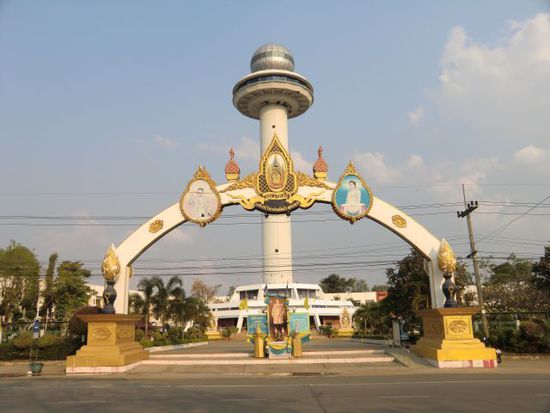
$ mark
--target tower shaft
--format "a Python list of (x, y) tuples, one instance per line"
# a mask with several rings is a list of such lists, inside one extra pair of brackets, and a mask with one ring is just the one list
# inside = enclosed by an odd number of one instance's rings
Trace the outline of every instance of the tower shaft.
[[(294, 70), (294, 58), (288, 49), (281, 45), (269, 43), (258, 48), (252, 57), (250, 66), (251, 72), (236, 83), (233, 89), (233, 104), (239, 112), (246, 116), (260, 121), (260, 132), (261, 154), (262, 156), (271, 143), (274, 135), (276, 134), (282, 146), (288, 151), (288, 119), (300, 116), (313, 104), (313, 87), (309, 81)], [(291, 220), (289, 216), (282, 214), (262, 215), (262, 275), (264, 283), (280, 284), (292, 283), (292, 255)]]
[[(292, 283), (293, 279), (292, 274), (292, 250), (291, 227), (291, 220), (290, 216), (284, 215), (262, 215), (262, 268), (263, 282), (268, 283)], [(261, 149), (262, 155), (271, 142), (275, 133), (284, 147), (288, 151), (288, 121), (287, 110), (284, 106), (275, 104), (268, 104), (260, 109), (260, 129)]]

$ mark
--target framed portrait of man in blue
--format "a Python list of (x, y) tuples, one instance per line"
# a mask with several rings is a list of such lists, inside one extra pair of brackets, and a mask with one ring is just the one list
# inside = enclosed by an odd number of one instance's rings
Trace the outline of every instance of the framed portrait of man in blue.
[(350, 162), (344, 173), (340, 178), (336, 187), (333, 192), (332, 201), (332, 205), (334, 210), (340, 217), (353, 223), (358, 220), (368, 215), (372, 206), (373, 198), (371, 190), (358, 173), (352, 163)]

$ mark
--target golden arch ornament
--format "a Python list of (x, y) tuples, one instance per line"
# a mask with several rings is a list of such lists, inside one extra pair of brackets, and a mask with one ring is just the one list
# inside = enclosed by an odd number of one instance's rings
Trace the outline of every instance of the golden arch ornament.
[(348, 221), (352, 224), (361, 219), (367, 216), (372, 207), (373, 201), (372, 191), (359, 174), (351, 161), (350, 162), (333, 190), (332, 197), (332, 206), (335, 213), (343, 219)]
[(179, 205), (181, 213), (186, 220), (197, 224), (202, 227), (216, 220), (221, 215), (222, 209), (222, 204), (220, 196), (216, 188), (216, 184), (208, 172), (205, 167), (199, 167), (192, 178), (187, 185), (185, 190), (182, 194), (180, 200)]
[[(120, 273), (116, 281), (115, 288), (120, 298), (115, 303), (116, 313), (128, 313), (128, 293), (130, 277), (133, 271), (131, 265), (150, 247), (172, 230), (189, 221), (203, 227), (217, 219), (226, 206), (240, 205), (247, 210), (257, 210), (271, 214), (288, 214), (297, 208), (306, 209), (317, 203), (331, 204), (336, 214), (351, 223), (366, 217), (383, 226), (397, 235), (421, 252), (425, 258), (425, 268), (430, 277), (430, 291), (434, 308), (443, 307), (445, 299), (441, 287), (444, 281), (442, 268), (452, 268), (452, 264), (441, 266), (438, 254), (443, 242), (411, 217), (373, 194), (369, 187), (350, 161), (337, 183), (319, 180), (304, 173), (294, 170), (293, 162), (287, 150), (281, 146), (278, 138), (274, 136), (270, 146), (273, 151), (265, 151), (258, 166), (258, 170), (247, 175), (239, 181), (225, 183), (217, 186), (204, 167), (199, 167), (187, 185), (179, 200), (157, 214), (146, 222), (114, 249), (120, 265)], [(193, 183), (201, 181), (215, 199), (210, 213), (203, 217), (197, 217), (185, 203), (187, 195), (193, 191)], [(347, 200), (338, 199), (338, 189), (350, 179), (346, 178), (354, 178), (357, 187), (365, 188), (362, 192), (369, 196), (357, 203), (364, 204), (358, 214), (351, 215), (339, 207)], [(269, 173), (268, 160), (273, 153), (280, 154), (277, 160), (274, 179), (265, 177)], [(260, 183), (261, 173), (265, 178)], [(281, 182), (285, 184), (281, 190)]]

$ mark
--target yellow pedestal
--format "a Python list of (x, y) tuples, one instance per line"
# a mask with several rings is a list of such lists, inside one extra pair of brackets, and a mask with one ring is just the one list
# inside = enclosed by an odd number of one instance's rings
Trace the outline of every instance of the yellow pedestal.
[(473, 307), (463, 308), (444, 308), (423, 310), (416, 313), (423, 318), (424, 334), (417, 344), (411, 347), (412, 351), (421, 356), (437, 367), (444, 368), (483, 367), (490, 368), (497, 367), (495, 350), (487, 347), (479, 340), (473, 337), (472, 315), (479, 312), (479, 308)]
[(135, 340), (135, 323), (143, 318), (138, 315), (112, 314), (89, 314), (77, 316), (88, 324), (88, 343), (77, 351), (76, 355), (67, 357), (67, 373), (121, 372), (125, 371), (124, 367), (149, 358), (149, 352), (144, 350), (142, 346)]
[(219, 340), (223, 339), (223, 337), (220, 332), (216, 330), (217, 331), (206, 331), (206, 335), (208, 340)]
[(353, 336), (354, 332), (354, 330), (350, 328), (342, 328), (336, 330), (335, 335), (337, 337), (344, 337), (344, 338), (348, 337), (348, 338)]

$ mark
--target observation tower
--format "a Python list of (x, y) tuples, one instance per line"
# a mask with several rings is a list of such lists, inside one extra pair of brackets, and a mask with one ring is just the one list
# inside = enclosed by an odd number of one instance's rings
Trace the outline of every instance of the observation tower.
[[(313, 87), (307, 79), (294, 71), (294, 58), (287, 48), (279, 44), (269, 43), (258, 48), (253, 55), (250, 64), (251, 73), (237, 82), (233, 89), (233, 104), (243, 115), (260, 121), (260, 141), (261, 155), (265, 152), (275, 135), (288, 152), (288, 119), (300, 116), (313, 104)], [(292, 254), (291, 219), (289, 215), (279, 214), (275, 215), (263, 214), (262, 219), (262, 268), (263, 282), (269, 284), (279, 284), (292, 283)]]

